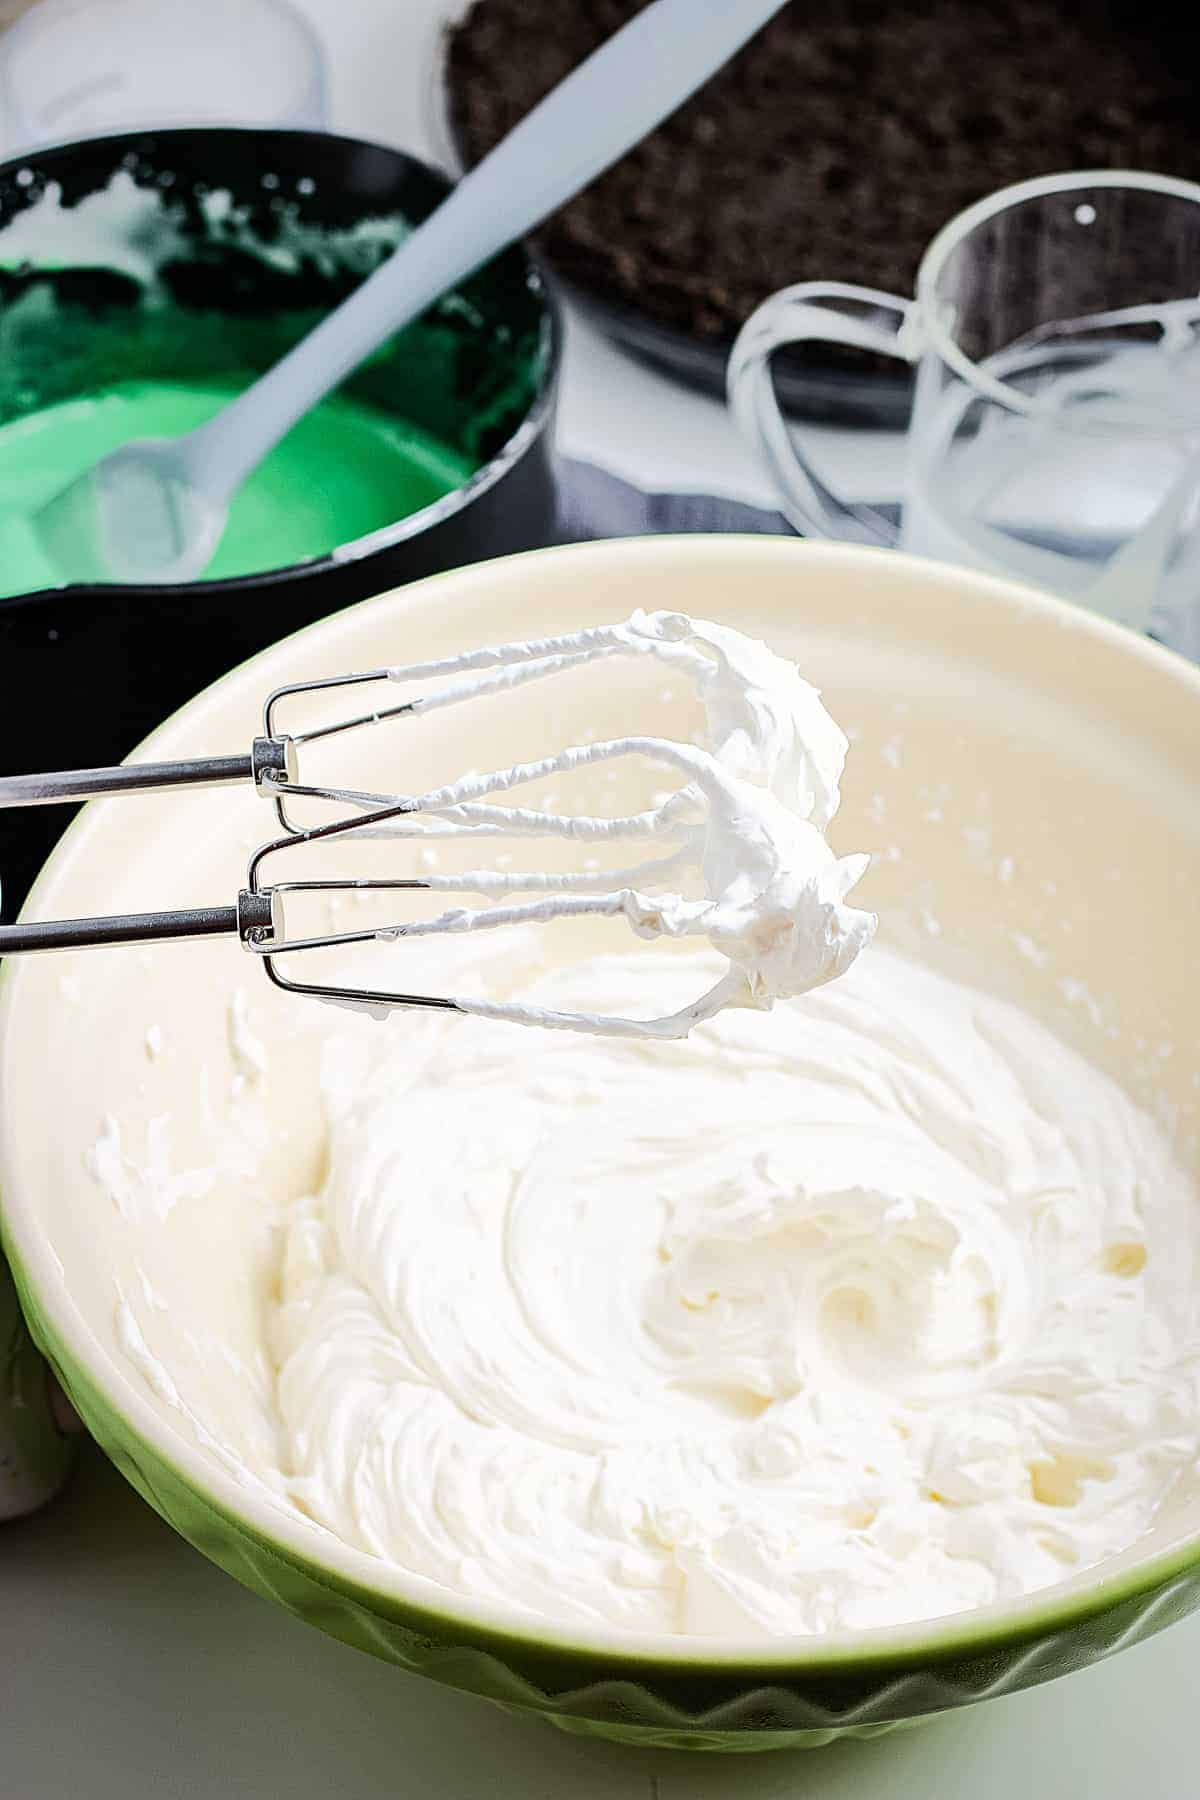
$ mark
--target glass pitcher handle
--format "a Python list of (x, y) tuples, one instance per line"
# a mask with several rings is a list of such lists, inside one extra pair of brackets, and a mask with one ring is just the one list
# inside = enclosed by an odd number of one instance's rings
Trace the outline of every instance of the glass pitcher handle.
[(853, 346), (913, 364), (919, 356), (915, 303), (877, 290), (835, 282), (804, 282), (782, 290), (758, 307), (741, 330), (730, 355), (727, 373), (727, 397), (741, 433), (772, 472), (787, 519), (803, 534), (894, 548), (899, 528), (871, 507), (844, 501), (822, 482), (807, 460), (784, 419), (773, 383), (770, 361), (776, 349), (804, 342), (821, 342)]

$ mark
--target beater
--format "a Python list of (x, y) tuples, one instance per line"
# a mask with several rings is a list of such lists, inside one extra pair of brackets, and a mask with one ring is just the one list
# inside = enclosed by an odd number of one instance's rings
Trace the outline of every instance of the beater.
[[(874, 931), (874, 916), (843, 904), (869, 862), (865, 855), (836, 858), (822, 835), (837, 809), (847, 740), (794, 666), (735, 630), (678, 614), (638, 612), (622, 624), (487, 648), (444, 659), (287, 684), (267, 697), (261, 733), (243, 755), (0, 778), (0, 808), (249, 782), (273, 803), (281, 833), (250, 855), (245, 883), (233, 904), (0, 927), (0, 954), (236, 935), (279, 989), (383, 1014), (394, 1008), (437, 1008), (527, 1024), (637, 1037), (676, 1038), (727, 1005), (769, 1006), (775, 998), (803, 992), (844, 972)], [(696, 683), (707, 721), (702, 745), (644, 733), (583, 744), (417, 794), (380, 793), (304, 782), (300, 755), (315, 741), (522, 687), (603, 658), (651, 655)], [(299, 981), (279, 968), (278, 958), (303, 952), (589, 917), (623, 919), (640, 938), (705, 937), (730, 963), (719, 982), (677, 1013), (647, 1021), (539, 1009), (519, 1002), (416, 994), (338, 981)], [(580, 845), (655, 842), (662, 850), (619, 868), (506, 872), (499, 868), (398, 876), (266, 880), (265, 864), (304, 845), (346, 840), (561, 839)], [(609, 818), (508, 803), (502, 797), (527, 784), (628, 756), (668, 769), (680, 785), (641, 811)], [(287, 896), (365, 891), (475, 895), (483, 905), (454, 905), (436, 916), (311, 935), (287, 935)], [(439, 681), (440, 686), (291, 734), (281, 729), (281, 710), (298, 695), (396, 686)], [(337, 809), (323, 824), (301, 824), (293, 804), (303, 798)]]

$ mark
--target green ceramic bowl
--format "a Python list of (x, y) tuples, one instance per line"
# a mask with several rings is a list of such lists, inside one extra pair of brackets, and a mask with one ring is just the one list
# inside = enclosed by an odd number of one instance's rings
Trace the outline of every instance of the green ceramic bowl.
[[(32, 1332), (88, 1426), (138, 1490), (187, 1539), (238, 1579), (332, 1634), (399, 1666), (577, 1731), (660, 1745), (747, 1751), (866, 1734), (1065, 1674), (1157, 1631), (1200, 1601), (1200, 1498), (1185, 1496), (1126, 1554), (1021, 1601), (907, 1627), (815, 1638), (707, 1641), (536, 1621), (503, 1604), (453, 1592), (346, 1547), (277, 1497), (263, 1322), (273, 1274), (272, 1207), (313, 1180), (320, 1155), (315, 1063), (326, 1015), (269, 989), (234, 945), (218, 942), (9, 961), (0, 1002), (0, 1185), (4, 1242)], [(1195, 1019), (1200, 1015), (1200, 970), (1177, 952), (1171, 928), (1200, 888), (1200, 832), (1193, 785), (1200, 728), (1200, 672), (1147, 643), (1058, 603), (987, 579), (891, 554), (777, 539), (650, 539), (537, 553), (442, 576), (338, 614), (269, 651), (193, 701), (144, 747), (158, 757), (229, 751), (249, 743), (264, 692), (286, 681), (620, 617), (640, 602), (722, 617), (794, 654), (856, 736), (838, 837), (844, 846), (896, 846), (867, 877), (888, 935), (1026, 1005), (1140, 1096), (1174, 1111), (1182, 1152), (1196, 1161)], [(269, 834), (269, 817), (253, 793), (228, 790), (91, 805), (46, 866), (27, 917), (219, 902), (237, 891), (249, 847)], [(416, 787), (529, 746), (567, 741), (583, 716), (603, 732), (630, 714), (630, 690), (598, 682), (595, 670), (526, 691), (518, 717), (433, 713), (404, 736), (405, 781)], [(236, 1112), (227, 1003), (240, 984), (270, 1058), (256, 1168), (227, 1168), (206, 1194), (190, 1197), (167, 1177), (204, 1167)], [(123, 1150), (139, 1164), (151, 1120), (170, 1119), (157, 1177), (104, 1187), (86, 1168), (107, 1116), (120, 1121)], [(996, 852), (1013, 863), (1006, 881), (966, 835), (983, 793)], [(1138, 1039), (1180, 1046), (1152, 1079), (1135, 1050)], [(1036, 917), (1052, 953), (1038, 962), (1021, 955), (1016, 939)], [(928, 784), (941, 776), (941, 820), (929, 822)], [(919, 931), (932, 902), (944, 927), (936, 939)], [(1058, 883), (1051, 917), (1042, 883)], [(1150, 895), (1159, 927), (1143, 929)], [(900, 735), (904, 756), (880, 755)]]

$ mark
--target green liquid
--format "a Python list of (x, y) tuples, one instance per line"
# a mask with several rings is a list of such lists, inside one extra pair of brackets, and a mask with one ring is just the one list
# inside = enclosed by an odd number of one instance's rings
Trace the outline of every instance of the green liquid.
[[(477, 465), (411, 423), (337, 394), (325, 400), (297, 424), (247, 480), (232, 501), (226, 530), (202, 579), (232, 578), (304, 562), (416, 512), (464, 484)], [(247, 385), (249, 378), (224, 382), (123, 381), (25, 415), (0, 427), (0, 598), (60, 585), (61, 577), (41, 548), (31, 522), (34, 512), (109, 451), (138, 437), (177, 436), (205, 422)]]

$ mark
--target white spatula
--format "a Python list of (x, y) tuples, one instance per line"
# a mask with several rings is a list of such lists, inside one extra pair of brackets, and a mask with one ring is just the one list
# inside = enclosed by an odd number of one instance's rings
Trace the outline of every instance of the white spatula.
[(177, 584), (203, 572), (222, 536), (232, 495), (286, 432), (390, 335), (413, 320), (446, 291), (577, 193), (671, 113), (779, 10), (786, 0), (654, 0), (549, 94), (357, 290), (278, 363), (204, 425), (180, 437), (135, 440), (104, 458), (47, 504), (34, 519), (38, 535), (64, 579)]

